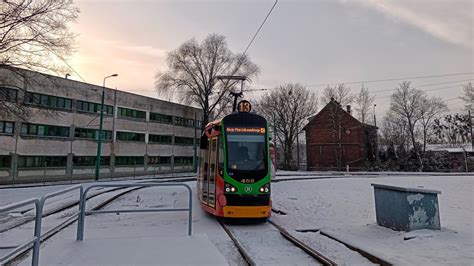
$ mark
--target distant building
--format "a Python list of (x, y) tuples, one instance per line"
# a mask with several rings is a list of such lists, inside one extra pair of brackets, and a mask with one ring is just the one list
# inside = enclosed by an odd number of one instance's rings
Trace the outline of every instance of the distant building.
[[(0, 69), (0, 100), (7, 104), (14, 102), (20, 102), (30, 114), (24, 122), (15, 117), (7, 116), (5, 112), (0, 112), (0, 185), (16, 182), (26, 182), (64, 180), (93, 177), (98, 143), (99, 116), (102, 87), (94, 85), (30, 71), (17, 69), (15, 73), (6, 69)], [(170, 171), (193, 170), (195, 132), (200, 133), (200, 121), (194, 119), (201, 116), (200, 109), (121, 91), (106, 88), (104, 113), (101, 178)]]
[(362, 123), (351, 115), (350, 105), (345, 111), (338, 102), (331, 100), (318, 114), (311, 118), (309, 122), (304, 128), (306, 136), (307, 170), (345, 170), (347, 165), (352, 169), (360, 169), (368, 161), (374, 161), (377, 149), (377, 140), (376, 138), (377, 130), (375, 126)]

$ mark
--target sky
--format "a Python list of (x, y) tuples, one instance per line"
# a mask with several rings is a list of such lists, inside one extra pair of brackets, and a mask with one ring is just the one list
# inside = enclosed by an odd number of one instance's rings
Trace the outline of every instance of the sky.
[[(290, 82), (299, 82), (320, 95), (325, 86), (310, 86), (312, 85), (436, 75), (474, 72), (473, 36), (474, 26), (474, 2), (457, 0), (389, 0), (385, 1), (367, 0), (356, 1), (334, 0), (294, 1), (280, 0), (247, 53), (253, 62), (260, 66), (261, 73), (249, 86), (254, 89), (271, 88)], [(209, 34), (216, 33), (226, 36), (229, 47), (235, 53), (242, 53), (275, 1), (215, 1), (193, 0), (184, 1), (104, 0), (74, 2), (81, 12), (77, 23), (71, 25), (73, 32), (77, 33), (76, 51), (69, 60), (70, 65), (86, 82), (101, 85), (104, 76), (117, 73), (119, 77), (107, 79), (108, 87), (153, 97), (158, 97), (154, 87), (154, 76), (158, 71), (167, 71), (166, 54), (193, 37), (200, 41)], [(462, 85), (474, 79), (474, 74), (424, 79), (408, 79), (414, 86), (427, 91), (428, 95), (443, 97), (453, 113), (462, 110), (462, 102), (454, 98), (462, 94)], [(391, 91), (375, 92), (376, 114), (381, 117), (388, 108)], [(373, 91), (394, 89), (401, 81), (367, 82), (363, 85)], [(358, 92), (362, 84), (348, 84), (354, 94)], [(264, 92), (254, 92), (246, 98), (255, 99)], [(72, 73), (72, 79), (81, 80), (76, 73)], [(436, 85), (429, 85), (456, 81), (460, 82)]]

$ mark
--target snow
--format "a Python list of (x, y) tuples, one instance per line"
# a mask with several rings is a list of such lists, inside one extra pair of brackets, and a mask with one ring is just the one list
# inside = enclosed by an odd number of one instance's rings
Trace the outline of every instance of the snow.
[[(326, 173), (325, 178), (317, 179), (283, 181), (272, 184), (272, 199), (274, 208), (284, 211), (287, 215), (273, 214), (272, 220), (286, 228), (290, 233), (341, 265), (348, 264), (366, 265), (371, 263), (355, 252), (350, 251), (342, 244), (323, 235), (327, 234), (397, 265), (472, 265), (474, 261), (474, 176), (439, 175), (431, 176), (402, 173), (376, 174), (369, 177), (359, 174), (354, 176), (341, 174), (333, 175)], [(167, 212), (163, 213), (141, 213), (95, 214), (86, 217), (86, 229), (83, 244), (90, 245), (84, 249), (98, 257), (106, 242), (110, 243), (116, 254), (125, 254), (132, 247), (148, 244), (154, 239), (159, 243), (166, 243), (178, 250), (181, 257), (196, 255), (197, 251), (178, 242), (187, 238), (187, 212)], [(380, 184), (407, 187), (422, 187), (442, 191), (438, 197), (442, 230), (418, 230), (410, 232), (400, 232), (379, 226), (375, 223), (375, 210), (372, 183), (375, 177)], [(128, 208), (186, 208), (188, 195), (184, 189), (164, 187), (142, 189), (120, 197), (104, 208), (109, 210)], [(193, 236), (216, 247), (216, 257), (220, 252), (229, 265), (245, 265), (238, 251), (215, 219), (201, 210), (194, 193), (193, 198)], [(239, 227), (237, 233), (244, 239), (248, 240), (248, 245), (267, 265), (277, 262), (263, 259), (287, 254), (278, 249), (277, 241), (272, 241), (272, 236), (263, 232), (267, 225), (250, 225)], [(75, 240), (76, 222), (42, 244), (40, 259), (48, 260), (57, 255), (70, 261), (78, 256), (69, 255), (77, 248)], [(32, 234), (32, 222), (0, 234), (0, 247), (28, 239)], [(19, 199), (29, 198), (35, 192), (37, 196), (64, 188), (55, 187), (41, 187), (39, 191), (19, 189), (0, 189), (0, 203), (6, 192)], [(50, 228), (61, 219), (75, 212), (75, 208), (44, 218), (44, 232)], [(156, 256), (160, 250), (147, 248), (139, 249), (143, 256), (158, 264), (165, 261)], [(280, 178), (302, 178), (294, 173), (280, 173)], [(311, 177), (315, 176), (315, 172), (296, 172)], [(134, 260), (110, 261), (125, 264)], [(97, 204), (91, 200), (88, 204), (88, 209)], [(195, 182), (188, 182), (192, 186), (195, 190)], [(99, 196), (95, 201), (100, 202)]]
[(378, 183), (383, 183), (389, 185), (414, 186), (423, 186), (442, 191), (439, 199), (442, 230), (436, 231), (408, 240), (414, 233), (399, 232), (376, 225), (373, 190), (370, 184), (374, 178), (342, 178), (280, 182), (272, 185), (273, 207), (288, 213), (286, 216), (274, 215), (273, 219), (283, 224), (290, 230), (313, 228), (321, 230), (391, 262), (398, 264), (472, 264), (474, 260), (474, 225), (473, 221), (474, 213), (474, 203), (472, 194), (474, 190), (474, 176), (400, 176), (398, 177), (385, 177), (378, 179)]

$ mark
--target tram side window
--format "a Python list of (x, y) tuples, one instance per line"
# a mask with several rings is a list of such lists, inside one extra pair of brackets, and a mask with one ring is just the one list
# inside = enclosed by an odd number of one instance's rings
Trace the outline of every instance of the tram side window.
[(219, 174), (222, 178), (223, 174), (224, 166), (224, 154), (223, 143), (223, 139), (222, 134), (219, 139), (218, 147), (219, 145), (218, 154), (218, 168)]

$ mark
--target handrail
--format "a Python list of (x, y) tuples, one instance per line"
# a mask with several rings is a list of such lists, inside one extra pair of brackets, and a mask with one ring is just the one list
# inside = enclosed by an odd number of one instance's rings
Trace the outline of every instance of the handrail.
[[(33, 244), (34, 249), (39, 251), (40, 237), (37, 236), (37, 232), (40, 231), (37, 226), (41, 227), (41, 222), (38, 223), (38, 221), (41, 221), (42, 217), (41, 213), (42, 207), (40, 200), (37, 198), (32, 198), (25, 200), (0, 207), (0, 214), (25, 206), (29, 205), (34, 203), (36, 211), (35, 218), (35, 233), (32, 239), (25, 243), (18, 246), (11, 251), (4, 255), (0, 257), (0, 264), (2, 264), (19, 251), (32, 244)], [(33, 260), (31, 265), (35, 266), (38, 265), (38, 262)], [(33, 252), (33, 256), (38, 255)]]
[[(78, 223), (76, 241), (83, 241), (85, 220), (85, 215), (93, 213), (106, 213), (129, 212), (154, 212), (177, 211), (188, 211), (188, 235), (192, 235), (192, 191), (189, 185), (181, 183), (151, 184), (125, 183), (121, 183), (117, 184), (100, 184), (92, 185), (85, 189), (81, 195), (80, 204), (81, 209), (79, 215)], [(121, 187), (125, 188), (134, 187), (159, 187), (162, 186), (181, 186), (186, 188), (188, 192), (189, 197), (188, 204), (189, 205), (187, 209), (180, 208), (172, 209), (134, 209), (124, 210), (90, 211), (86, 213), (85, 209), (86, 205), (87, 193), (90, 189), (98, 187)]]
[[(37, 219), (35, 223), (35, 235), (36, 241), (33, 250), (32, 265), (36, 266), (39, 262), (39, 251), (41, 240), (42, 215), (44, 206), (47, 199), (55, 197), (66, 193), (74, 190), (79, 189), (80, 194), (78, 195), (81, 196), (84, 190), (82, 185), (74, 185), (76, 186), (69, 187), (55, 192), (49, 193), (43, 196), (40, 201), (39, 207), (40, 219)], [(72, 216), (76, 215), (79, 215), (79, 212), (75, 214)], [(80, 205), (79, 207), (79, 211), (81, 210)]]

